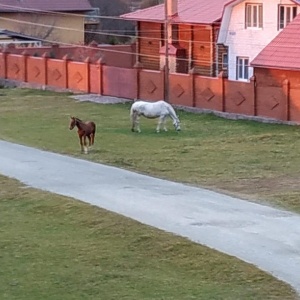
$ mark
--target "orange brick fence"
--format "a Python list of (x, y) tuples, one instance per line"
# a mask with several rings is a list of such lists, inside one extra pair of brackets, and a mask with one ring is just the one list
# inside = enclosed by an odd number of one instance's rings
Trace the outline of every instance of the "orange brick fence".
[[(90, 93), (134, 99), (142, 99), (152, 101), (164, 99), (164, 76), (163, 71), (154, 71), (137, 68), (123, 68), (104, 64), (100, 59), (93, 63), (88, 57), (82, 62), (70, 60), (67, 54), (61, 59), (54, 59), (45, 54), (40, 57), (31, 56), (27, 53), (15, 54), (0, 51), (0, 78), (30, 83), (34, 86), (48, 86), (61, 89), (68, 89), (75, 92)], [(300, 85), (290, 84), (288, 78), (276, 85), (264, 82), (265, 75), (261, 76), (258, 71), (258, 76), (254, 77), (248, 82), (229, 81), (221, 75), (217, 78), (204, 77), (194, 74), (170, 74), (169, 81), (169, 101), (173, 104), (221, 112), (264, 117), (285, 121), (300, 122)]]

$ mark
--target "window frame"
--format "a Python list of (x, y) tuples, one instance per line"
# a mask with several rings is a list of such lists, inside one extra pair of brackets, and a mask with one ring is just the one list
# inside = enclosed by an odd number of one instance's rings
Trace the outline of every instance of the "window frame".
[(291, 5), (279, 4), (278, 7), (278, 30), (280, 30), (286, 27), (297, 15), (297, 6), (295, 5)]
[(262, 29), (263, 27), (263, 4), (261, 3), (246, 3), (245, 6), (245, 27), (246, 29), (250, 28), (255, 29)]
[[(249, 66), (250, 68), (249, 60), (250, 62), (249, 57), (241, 56), (236, 58), (236, 80), (243, 81), (248, 81), (249, 79)], [(243, 63), (240, 63), (241, 62)]]
[[(222, 70), (228, 70), (228, 53), (223, 53), (222, 56)], [(226, 56), (226, 60), (225, 58)]]

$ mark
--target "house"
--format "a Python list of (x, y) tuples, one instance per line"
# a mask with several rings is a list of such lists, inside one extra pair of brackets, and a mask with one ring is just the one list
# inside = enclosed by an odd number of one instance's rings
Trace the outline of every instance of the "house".
[[(165, 57), (168, 53), (169, 61), (169, 68), (171, 72), (184, 73), (193, 72), (200, 75), (212, 77), (218, 75), (216, 62), (219, 55), (216, 44), (218, 34), (224, 5), (229, 0), (216, 0), (212, 1), (202, 0), (166, 0), (168, 5), (163, 4), (122, 15), (121, 18), (137, 22), (137, 62), (143, 66), (143, 68), (151, 70), (159, 70), (164, 67), (166, 61)], [(164, 12), (167, 5), (167, 13)], [(166, 48), (166, 42), (167, 40), (168, 48)]]
[(300, 11), (299, 2), (295, 0), (262, 0), (256, 1), (250, 0), (233, 0), (225, 5), (222, 18), (222, 22), (218, 39), (218, 43), (220, 47), (227, 48), (228, 52), (223, 54), (223, 64), (228, 66), (227, 76), (229, 80), (236, 80), (248, 82), (253, 74), (253, 67), (250, 66), (250, 62), (276, 37), (287, 24), (293, 20)]
[(271, 102), (274, 107), (274, 110), (281, 106), (283, 114), (287, 114), (286, 119), (294, 121), (300, 122), (300, 54), (300, 14), (289, 24), (257, 55), (251, 63), (251, 65), (254, 69), (254, 74), (256, 78), (257, 91), (259, 95), (263, 96), (265, 100)]
[(73, 44), (84, 43), (84, 38), (85, 24), (86, 20), (85, 15), (93, 10), (88, 0), (67, 0), (63, 1), (59, 0), (44, 1), (28, 0), (0, 0), (0, 28), (16, 32), (51, 42), (57, 42), (69, 44)]
[(42, 46), (42, 41), (38, 39), (22, 34), (7, 30), (0, 30), (0, 46), (1, 48), (5, 48), (9, 46), (9, 45), (13, 45), (16, 47), (37, 47)]

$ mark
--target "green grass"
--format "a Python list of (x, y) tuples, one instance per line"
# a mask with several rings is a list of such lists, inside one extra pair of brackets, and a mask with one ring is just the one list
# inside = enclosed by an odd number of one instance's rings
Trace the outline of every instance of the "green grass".
[[(1, 176), (0, 181), (0, 290), (1, 300), (46, 299), (128, 299), (132, 300), (157, 299), (183, 300), (188, 299), (286, 299), (298, 299), (290, 287), (250, 265), (179, 237), (143, 225), (123, 217), (74, 200), (24, 187), (15, 181)], [(176, 133), (170, 125), (169, 132), (155, 133), (156, 120), (141, 119), (142, 134), (130, 132), (129, 104), (107, 105), (77, 102), (67, 94), (19, 89), (3, 89), (0, 98), (0, 139), (18, 143), (120, 167), (159, 177), (201, 186), (299, 212), (299, 168), (300, 158), (298, 151), (300, 144), (298, 127), (264, 124), (246, 121), (230, 121), (210, 115), (199, 115), (178, 111), (182, 123), (182, 132)], [(96, 122), (97, 130), (94, 150), (88, 155), (81, 154), (76, 131), (68, 130), (69, 114), (75, 115), (85, 120), (90, 119)]]
[(270, 299), (289, 300), (298, 298), (290, 287), (250, 265), (179, 237), (155, 229), (107, 211), (64, 197), (25, 187), (16, 181), (0, 176), (0, 290), (1, 300), (51, 300), (95, 299), (112, 300), (118, 299), (139, 300), (153, 299), (185, 300), (230, 299), (265, 300)]
[[(176, 133), (169, 122), (169, 132), (155, 133), (156, 120), (141, 119), (142, 134), (135, 134), (130, 131), (129, 104), (107, 105), (75, 101), (66, 94), (39, 91), (8, 89), (2, 90), (5, 95), (1, 96), (0, 119), (0, 138), (6, 140), (120, 167), (159, 177), (204, 187), (246, 199), (295, 211), (300, 213), (300, 168), (300, 132), (298, 126), (259, 123), (252, 121), (236, 121), (223, 119), (212, 115), (196, 114), (178, 111), (182, 124), (182, 132)], [(75, 115), (83, 119), (90, 119), (96, 122), (97, 130), (94, 150), (88, 155), (81, 154), (76, 132), (68, 130), (69, 114)]]

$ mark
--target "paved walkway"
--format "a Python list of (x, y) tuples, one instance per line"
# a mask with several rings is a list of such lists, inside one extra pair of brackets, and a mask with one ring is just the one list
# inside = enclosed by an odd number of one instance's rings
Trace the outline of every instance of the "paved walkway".
[[(255, 265), (292, 285), (300, 293), (300, 215), (295, 214), (248, 202), (206, 190), (145, 176), (124, 170), (52, 153), (42, 151), (6, 142), (0, 141), (0, 173), (7, 176), (17, 179), (30, 186), (62, 195), (69, 196), (126, 216), (144, 223), (188, 238), (194, 241), (234, 256)], [(81, 178), (84, 178), (85, 185), (81, 185)]]

